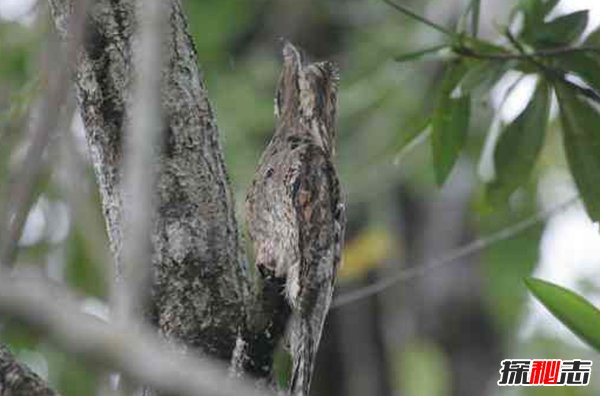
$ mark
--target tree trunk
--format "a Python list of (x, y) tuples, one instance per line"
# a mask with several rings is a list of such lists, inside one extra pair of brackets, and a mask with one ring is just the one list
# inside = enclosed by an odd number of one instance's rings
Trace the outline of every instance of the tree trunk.
[[(148, 316), (165, 337), (177, 340), (187, 347), (221, 359), (230, 359), (245, 318), (245, 302), (248, 291), (241, 245), (228, 178), (224, 165), (217, 129), (194, 48), (188, 32), (180, 1), (169, 0), (168, 31), (163, 43), (165, 57), (161, 97), (164, 128), (162, 153), (157, 161), (160, 168), (156, 188), (157, 212), (153, 220), (152, 242), (153, 246), (152, 266), (153, 272), (152, 300)], [(134, 0), (102, 0), (91, 3), (76, 74), (77, 95), (102, 202), (111, 247), (119, 275), (123, 241), (123, 204), (121, 199), (124, 128), (130, 118), (132, 74), (134, 69), (132, 51), (136, 25)], [(68, 22), (73, 6), (70, 0), (50, 0), (52, 14), (60, 35), (69, 40)]]

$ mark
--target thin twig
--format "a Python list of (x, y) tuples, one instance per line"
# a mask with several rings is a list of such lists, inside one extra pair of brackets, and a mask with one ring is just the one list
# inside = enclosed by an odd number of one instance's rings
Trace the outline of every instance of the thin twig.
[(407, 144), (398, 151), (393, 160), (393, 165), (397, 166), (401, 163), (404, 158), (422, 144), (426, 142), (430, 138), (432, 131), (432, 127), (426, 126), (423, 130), (419, 132), (416, 136), (409, 140)]
[(412, 18), (448, 36), (453, 37), (455, 36), (455, 33), (448, 29), (422, 16), (417, 14), (413, 11), (402, 5), (397, 4), (389, 0), (381, 0), (385, 3), (411, 18)]
[(452, 49), (457, 55), (479, 59), (498, 60), (514, 60), (523, 59), (529, 60), (533, 57), (539, 57), (543, 58), (548, 57), (554, 57), (562, 55), (566, 55), (579, 52), (593, 52), (600, 53), (600, 48), (596, 46), (566, 47), (562, 47), (539, 50), (528, 53), (513, 53), (509, 52), (503, 53), (490, 53), (480, 52), (465, 46), (457, 46)]
[(431, 271), (449, 264), (483, 250), (501, 241), (510, 239), (535, 226), (579, 201), (579, 197), (575, 196), (556, 206), (550, 209), (536, 213), (523, 220), (489, 235), (478, 239), (461, 247), (448, 252), (438, 259), (390, 274), (370, 285), (341, 295), (334, 300), (331, 308), (337, 308), (379, 293), (401, 282), (425, 275)]
[(413, 52), (402, 54), (393, 59), (397, 62), (404, 62), (419, 58), (423, 56), (431, 53), (438, 52), (443, 49), (450, 47), (450, 44), (441, 44)]
[(51, 133), (56, 129), (61, 113), (61, 109), (68, 92), (72, 68), (76, 61), (77, 53), (83, 32), (85, 19), (89, 0), (76, 1), (75, 9), (70, 22), (71, 28), (74, 33), (73, 38), (68, 44), (65, 55), (60, 62), (48, 62), (55, 67), (50, 67), (48, 75), (48, 87), (39, 107), (39, 116), (35, 115), (31, 125), (32, 130), (27, 152), (24, 157), (22, 166), (18, 168), (18, 175), (14, 187), (6, 204), (5, 212), (0, 219), (0, 267), (10, 267), (16, 255), (18, 243), (33, 199), (35, 183), (39, 173), (44, 152), (49, 142)]

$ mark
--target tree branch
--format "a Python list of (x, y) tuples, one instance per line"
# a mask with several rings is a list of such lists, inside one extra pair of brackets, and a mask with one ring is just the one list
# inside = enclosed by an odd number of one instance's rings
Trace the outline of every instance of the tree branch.
[(129, 330), (136, 324), (112, 325), (86, 314), (80, 312), (77, 302), (63, 291), (36, 280), (7, 277), (4, 272), (0, 278), (0, 314), (14, 318), (36, 329), (47, 333), (62, 349), (83, 359), (92, 365), (100, 364), (123, 373), (126, 377), (157, 390), (172, 395), (196, 396), (200, 394), (219, 396), (265, 396), (269, 393), (258, 391), (250, 384), (228, 378), (226, 368), (206, 360), (201, 360), (179, 353), (178, 348), (166, 343), (143, 326), (135, 334)]
[(498, 60), (513, 60), (517, 59), (525, 60), (529, 60), (533, 57), (547, 58), (581, 52), (589, 52), (600, 53), (600, 48), (593, 46), (565, 47), (542, 49), (527, 53), (516, 53), (510, 52), (502, 53), (480, 52), (465, 46), (457, 46), (452, 48), (457, 55), (479, 59)]
[[(229, 360), (245, 320), (244, 302), (248, 288), (243, 266), (244, 260), (234, 212), (234, 205), (220, 147), (216, 125), (197, 63), (197, 59), (179, 0), (168, 0), (166, 5), (168, 25), (163, 44), (166, 61), (161, 71), (162, 81), (161, 105), (164, 124), (162, 153), (157, 161), (161, 171), (157, 178), (157, 215), (153, 222), (153, 302), (151, 318), (165, 336), (179, 340), (189, 348), (199, 349), (212, 356)], [(123, 158), (122, 145), (124, 124), (131, 118), (132, 50), (132, 39), (137, 28), (134, 0), (98, 0), (92, 5), (88, 18), (87, 29), (77, 67), (76, 82), (80, 106), (97, 181), (99, 186), (112, 251), (120, 268), (122, 259), (123, 245), (121, 185)], [(49, 0), (54, 21), (61, 35), (68, 38), (69, 32), (65, 24), (73, 5), (72, 0)]]
[(593, 89), (584, 87), (572, 82), (567, 79), (565, 73), (541, 62), (531, 55), (527, 53), (521, 43), (513, 36), (511, 32), (507, 28), (506, 36), (514, 47), (530, 62), (546, 75), (547, 78), (551, 81), (553, 80), (562, 82), (580, 94), (600, 104), (600, 94)]
[(395, 3), (390, 0), (383, 0), (383, 2), (387, 4), (401, 13), (430, 27), (445, 35), (450, 37), (454, 37), (455, 33), (448, 29), (422, 16), (418, 14), (406, 7), (402, 5)]
[(411, 266), (407, 269), (396, 271), (388, 275), (374, 283), (356, 290), (342, 294), (335, 299), (332, 305), (332, 309), (340, 307), (379, 293), (403, 281), (409, 280), (426, 274), (436, 269), (450, 264), (481, 251), (501, 241), (510, 239), (535, 226), (538, 225), (554, 215), (563, 211), (579, 201), (579, 196), (574, 196), (559, 204), (552, 208), (538, 212), (522, 220), (483, 237), (474, 240), (460, 247), (449, 251), (440, 258), (427, 262)]

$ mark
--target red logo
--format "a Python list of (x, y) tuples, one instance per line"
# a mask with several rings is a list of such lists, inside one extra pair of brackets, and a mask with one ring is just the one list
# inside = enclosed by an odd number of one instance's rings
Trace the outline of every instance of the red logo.
[(524, 359), (506, 359), (501, 362), (499, 386), (585, 386), (589, 384), (591, 373), (592, 361), (575, 359), (576, 360)]

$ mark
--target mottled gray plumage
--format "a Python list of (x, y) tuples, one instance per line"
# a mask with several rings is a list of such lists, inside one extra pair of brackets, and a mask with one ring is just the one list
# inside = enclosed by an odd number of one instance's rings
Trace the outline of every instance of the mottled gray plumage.
[(289, 335), (293, 364), (290, 390), (293, 395), (307, 395), (315, 356), (326, 315), (331, 301), (336, 271), (339, 264), (345, 219), (338, 181), (332, 160), (334, 152), (337, 69), (329, 62), (304, 64), (298, 49), (286, 42), (283, 51), (284, 61), (276, 98), (276, 130), (262, 157), (247, 198), (247, 219), (249, 234), (255, 249), (256, 265), (265, 282), (281, 282), (281, 297), (291, 308)]

